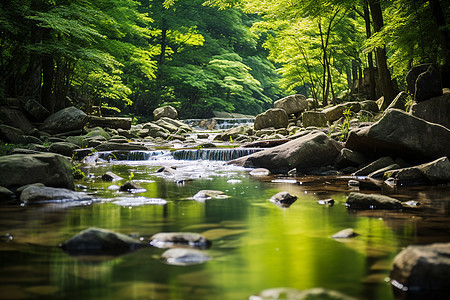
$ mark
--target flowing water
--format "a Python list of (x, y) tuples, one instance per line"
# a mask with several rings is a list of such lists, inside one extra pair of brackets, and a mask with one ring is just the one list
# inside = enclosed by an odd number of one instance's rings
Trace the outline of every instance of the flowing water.
[[(193, 299), (197, 300), (222, 299), (226, 300), (245, 299), (261, 290), (277, 287), (291, 287), (301, 289), (320, 287), (336, 290), (359, 299), (393, 299), (392, 289), (388, 279), (393, 257), (407, 245), (450, 241), (449, 211), (450, 197), (448, 186), (388, 189), (381, 191), (402, 201), (417, 200), (422, 205), (395, 212), (382, 211), (354, 212), (346, 210), (345, 199), (351, 189), (346, 185), (350, 177), (251, 177), (248, 170), (227, 165), (223, 161), (201, 160), (191, 161), (176, 159), (170, 153), (163, 151), (156, 153), (137, 153), (122, 157), (117, 154), (99, 153), (95, 160), (81, 166), (89, 178), (78, 182), (78, 188), (93, 195), (95, 200), (78, 203), (53, 203), (34, 205), (3, 205), (0, 210), (0, 299)], [(199, 232), (212, 241), (212, 247), (204, 251), (213, 259), (202, 264), (179, 266), (165, 264), (159, 258), (164, 249), (150, 247), (120, 256), (98, 256), (84, 257), (70, 256), (56, 246), (87, 227), (99, 227), (130, 235), (147, 242), (152, 235), (161, 232)], [(267, 200), (281, 190), (298, 196), (298, 200), (288, 208), (280, 208)], [(229, 197), (198, 202), (191, 198), (200, 190), (220, 190)], [(145, 192), (131, 194), (117, 191), (117, 186), (131, 178), (145, 188)], [(336, 232), (351, 227), (359, 234), (355, 239), (337, 240), (330, 237)], [(105, 182), (100, 178), (108, 170), (126, 179), (119, 182)], [(150, 205), (146, 202), (141, 199), (167, 199), (166, 205)], [(318, 205), (318, 201), (330, 198), (336, 200), (333, 206)], [(171, 166), (175, 173), (156, 172), (162, 166)], [(125, 161), (121, 159), (139, 159), (132, 161)]]

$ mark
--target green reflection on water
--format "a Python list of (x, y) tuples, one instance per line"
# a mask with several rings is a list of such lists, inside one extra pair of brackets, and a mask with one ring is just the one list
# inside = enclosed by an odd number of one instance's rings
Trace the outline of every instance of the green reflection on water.
[[(0, 288), (6, 288), (10, 296), (23, 299), (43, 296), (70, 299), (243, 299), (264, 289), (283, 286), (304, 289), (318, 287), (333, 289), (363, 299), (392, 299), (390, 286), (382, 280), (388, 276), (390, 262), (403, 243), (398, 240), (408, 239), (414, 232), (410, 227), (401, 233), (395, 232), (381, 219), (355, 216), (345, 211), (345, 193), (335, 191), (320, 195), (298, 184), (274, 184), (253, 179), (240, 172), (235, 172), (230, 175), (192, 181), (182, 185), (154, 175), (155, 167), (115, 165), (88, 169), (97, 178), (83, 183), (101, 199), (112, 199), (119, 194), (106, 188), (112, 184), (104, 182), (97, 177), (109, 169), (126, 179), (132, 171), (135, 178), (148, 191), (138, 195), (125, 195), (132, 197), (141, 196), (166, 199), (170, 202), (164, 206), (121, 207), (109, 202), (64, 209), (46, 206), (28, 207), (23, 211), (2, 212), (0, 217), (10, 219), (1, 221), (2, 231), (10, 231), (16, 238), (13, 243), (1, 243), (1, 275)], [(91, 226), (104, 228), (142, 238), (146, 241), (155, 233), (167, 231), (192, 231), (202, 233), (214, 242), (207, 252), (214, 258), (205, 264), (183, 267), (166, 265), (157, 259), (164, 249), (149, 248), (118, 257), (101, 257), (79, 258), (66, 255), (55, 246), (80, 231)], [(288, 209), (279, 208), (267, 201), (273, 194), (285, 190), (298, 196), (298, 200)], [(201, 203), (188, 199), (202, 189), (220, 190), (229, 195), (228, 199), (214, 199)], [(351, 226), (360, 235), (352, 240), (340, 241), (330, 238), (335, 233)], [(332, 207), (319, 206), (316, 201), (331, 196), (337, 203)], [(240, 179), (240, 183), (229, 184), (229, 179)], [(23, 219), (19, 224), (12, 220)]]

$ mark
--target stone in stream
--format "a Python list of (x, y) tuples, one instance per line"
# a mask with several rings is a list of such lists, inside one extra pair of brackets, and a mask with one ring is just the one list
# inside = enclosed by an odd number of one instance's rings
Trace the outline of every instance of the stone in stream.
[(123, 180), (123, 178), (110, 171), (106, 172), (103, 176), (102, 174), (102, 180), (107, 181), (118, 181)]
[(193, 248), (206, 249), (210, 247), (212, 243), (207, 239), (203, 236), (197, 233), (183, 232), (161, 232), (163, 233), (158, 233), (152, 236), (150, 240), (150, 244), (155, 247), (160, 248), (188, 247)]
[(71, 255), (85, 255), (90, 254), (94, 255), (111, 254), (121, 254), (141, 248), (148, 247), (148, 245), (126, 235), (104, 229), (92, 227), (81, 232), (58, 246)]
[(250, 175), (253, 176), (258, 177), (263, 176), (267, 176), (271, 174), (271, 173), (268, 169), (262, 168), (259, 168), (255, 169), (249, 172)]
[(358, 235), (354, 230), (353, 228), (348, 228), (340, 231), (333, 235), (332, 234), (332, 238), (337, 239), (344, 239), (356, 237)]
[(199, 250), (186, 248), (173, 248), (166, 251), (161, 255), (161, 259), (166, 263), (172, 265), (176, 265), (183, 266), (203, 263), (212, 259), (210, 256)]
[(320, 288), (316, 288), (305, 290), (300, 290), (293, 288), (279, 287), (265, 290), (255, 295), (251, 295), (248, 300), (355, 300), (357, 299), (348, 296), (337, 291)]
[(297, 196), (289, 194), (288, 192), (279, 192), (270, 198), (269, 201), (277, 205), (277, 206), (286, 208), (293, 204), (297, 199)]
[(62, 155), (50, 153), (42, 153), (40, 154), (17, 154), (0, 157), (0, 185), (7, 188), (24, 186), (24, 185), (36, 183), (42, 183), (47, 186), (74, 189), (74, 181), (72, 171), (72, 165), (70, 161)]
[(87, 194), (83, 192), (77, 192), (63, 188), (59, 188), (47, 187), (40, 184), (35, 185), (30, 185), (23, 189), (20, 195), (20, 201), (24, 203), (49, 202), (60, 202), (77, 201), (92, 200), (92, 197)]
[(192, 197), (195, 200), (199, 202), (204, 202), (213, 198), (218, 199), (223, 199), (229, 197), (227, 196), (226, 196), (224, 192), (220, 191), (212, 190), (202, 190), (200, 191)]
[(15, 196), (15, 194), (10, 190), (4, 187), (0, 186), (0, 201), (9, 200)]
[(335, 202), (334, 200), (330, 198), (331, 199), (326, 199), (320, 200), (319, 199), (318, 204), (322, 205), (333, 206)]
[(120, 187), (120, 191), (123, 191), (131, 193), (139, 193), (144, 192), (147, 190), (138, 184), (132, 181), (129, 181), (127, 182), (121, 186)]
[(395, 294), (403, 294), (402, 299), (448, 299), (449, 291), (450, 265), (450, 243), (437, 243), (428, 245), (413, 245), (409, 246), (398, 254), (394, 259), (393, 263), (393, 267), (390, 274), (391, 284), (393, 285)]
[(165, 205), (169, 202), (168, 201), (163, 199), (158, 198), (136, 197), (116, 197), (112, 203), (119, 206), (126, 207), (134, 207), (146, 205)]
[(400, 201), (396, 199), (384, 195), (376, 194), (368, 194), (353, 192), (351, 192), (347, 198), (346, 205), (349, 209), (361, 210), (378, 209), (400, 209), (403, 207)]

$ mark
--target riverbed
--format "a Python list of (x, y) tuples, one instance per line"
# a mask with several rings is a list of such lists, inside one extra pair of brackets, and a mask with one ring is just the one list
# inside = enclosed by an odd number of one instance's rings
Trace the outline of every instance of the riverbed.
[[(318, 287), (335, 290), (359, 299), (394, 299), (389, 274), (393, 257), (408, 245), (450, 241), (450, 186), (444, 186), (405, 188), (392, 188), (386, 185), (377, 191), (361, 191), (386, 194), (408, 204), (400, 211), (350, 211), (345, 207), (346, 196), (356, 188), (347, 186), (351, 176), (312, 176), (294, 177), (272, 176), (254, 177), (249, 175), (249, 169), (227, 165), (225, 161), (174, 159), (164, 153), (157, 158), (150, 156), (145, 160), (97, 159), (79, 167), (89, 176), (77, 182), (77, 190), (86, 192), (93, 196), (93, 200), (78, 202), (63, 202), (20, 205), (4, 205), (0, 210), (0, 299), (209, 299), (244, 299), (265, 289), (280, 287), (290, 287), (303, 290)], [(69, 256), (57, 246), (79, 232), (90, 227), (98, 227), (129, 235), (148, 243), (151, 236), (160, 232), (198, 232), (213, 242), (205, 252), (213, 259), (200, 264), (182, 266), (166, 264), (159, 258), (165, 249), (150, 247), (119, 256)], [(281, 208), (268, 201), (269, 197), (281, 191), (286, 191), (299, 197), (289, 208)], [(216, 190), (224, 192), (226, 197), (197, 201), (191, 197), (201, 190)], [(119, 192), (116, 187), (128, 180), (138, 183), (146, 190), (135, 193)], [(345, 228), (353, 228), (358, 235), (351, 239), (333, 239), (332, 235)], [(121, 182), (105, 182), (100, 177), (109, 170), (124, 178)], [(177, 174), (158, 172), (161, 166), (171, 166)], [(334, 199), (334, 205), (320, 205), (319, 200)]]

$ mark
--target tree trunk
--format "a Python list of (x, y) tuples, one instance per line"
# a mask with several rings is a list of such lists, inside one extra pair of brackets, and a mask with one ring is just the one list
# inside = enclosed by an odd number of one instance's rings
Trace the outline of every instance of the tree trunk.
[[(369, 98), (373, 100), (376, 100), (376, 89), (375, 72), (373, 62), (373, 56), (372, 52), (369, 52), (367, 56), (368, 61), (369, 75)], [(366, 35), (368, 39), (372, 36), (371, 30), (370, 15), (369, 8), (367, 3), (364, 3), (364, 16), (366, 31)]]
[(160, 66), (164, 64), (165, 57), (166, 53), (166, 46), (167, 30), (167, 26), (166, 21), (163, 17), (162, 21), (162, 25), (161, 40), (161, 51), (159, 59), (159, 64)]
[(450, 87), (450, 41), (448, 28), (446, 26), (446, 21), (439, 0), (429, 0), (430, 9), (436, 24), (442, 49), (444, 60), (444, 64), (442, 72), (442, 79), (444, 87)]
[[(376, 61), (378, 70), (379, 80), (381, 91), (385, 99), (384, 103), (386, 107), (381, 107), (384, 109), (391, 103), (398, 93), (392, 80), (390, 72), (387, 65), (387, 60), (385, 46), (376, 48)], [(382, 12), (380, 4), (378, 0), (368, 0), (368, 2), (373, 22), (374, 31), (379, 32), (384, 25)]]
[(53, 88), (54, 78), (54, 65), (53, 56), (49, 55), (45, 55), (42, 60), (42, 79), (43, 81), (42, 85), (41, 100), (41, 104), (48, 110), (52, 113), (54, 112)]

